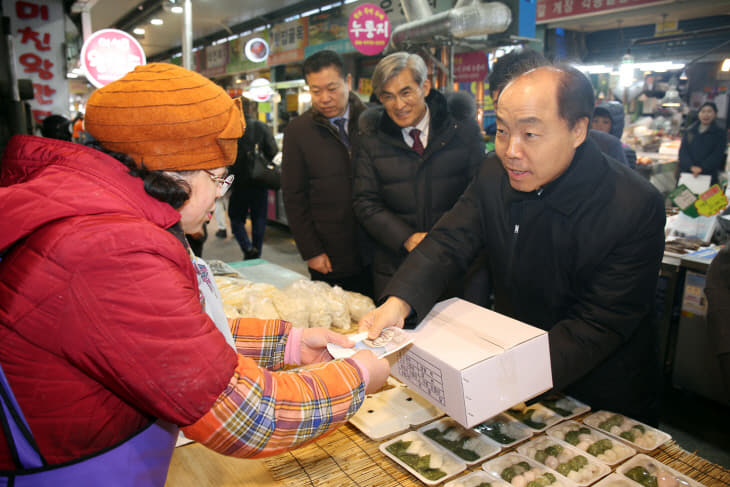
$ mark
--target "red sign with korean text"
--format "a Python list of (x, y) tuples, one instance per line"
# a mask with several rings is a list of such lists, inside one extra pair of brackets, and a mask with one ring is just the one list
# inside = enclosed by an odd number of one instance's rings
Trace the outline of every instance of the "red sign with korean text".
[(536, 23), (541, 23), (557, 19), (565, 19), (570, 17), (588, 15), (600, 13), (617, 9), (622, 9), (653, 4), (668, 3), (672, 0), (538, 0), (537, 4)]
[(135, 38), (123, 31), (112, 29), (104, 29), (95, 32), (85, 41), (81, 51), (80, 62), (90, 83), (99, 88), (122, 77), (139, 65), (145, 64), (146, 58), (142, 48)]
[(372, 4), (361, 4), (352, 13), (349, 18), (348, 29), (349, 37), (352, 44), (358, 51), (366, 55), (376, 55), (383, 51), (387, 45), (390, 37), (390, 23), (387, 15), (379, 6)]
[(66, 80), (64, 42), (64, 16), (62, 0), (2, 0), (2, 11), (10, 20), (9, 34), (13, 36), (17, 79), (31, 79), (35, 97), (28, 101), (35, 124), (40, 124), (44, 118), (52, 114), (67, 116), (69, 111), (68, 84)]
[(488, 66), (486, 53), (478, 51), (479, 52), (473, 52), (454, 54), (454, 82), (467, 82), (484, 81), (487, 75), (488, 70)]

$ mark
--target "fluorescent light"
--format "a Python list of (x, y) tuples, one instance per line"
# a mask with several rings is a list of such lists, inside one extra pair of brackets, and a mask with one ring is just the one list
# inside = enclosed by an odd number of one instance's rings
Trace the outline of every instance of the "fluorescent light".
[(574, 67), (588, 74), (602, 74), (607, 73), (609, 74), (615, 71), (614, 70), (613, 67), (599, 64), (595, 65), (577, 65), (577, 63)]
[(145, 33), (145, 29), (140, 27), (138, 27), (133, 30), (133, 32), (134, 34), (139, 35), (144, 35)]
[(153, 25), (163, 25), (163, 20), (158, 18), (154, 18), (150, 20), (150, 23)]
[(730, 72), (730, 58), (725, 58), (721, 66), (721, 71), (726, 72)]
[(169, 10), (173, 13), (180, 14), (184, 11), (183, 7), (179, 6), (174, 6)]

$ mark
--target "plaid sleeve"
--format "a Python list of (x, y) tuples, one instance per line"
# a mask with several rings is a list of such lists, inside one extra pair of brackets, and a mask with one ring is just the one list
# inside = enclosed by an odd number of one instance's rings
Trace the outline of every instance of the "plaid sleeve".
[(209, 412), (192, 425), (182, 428), (185, 435), (222, 454), (239, 457), (261, 457), (273, 455), (292, 449), (329, 432), (344, 424), (359, 408), (364, 398), (364, 386), (359, 369), (353, 360), (348, 359), (316, 364), (288, 372), (274, 372), (258, 367), (249, 359), (239, 355), (237, 367), (226, 389), (221, 393)]
[(259, 366), (273, 370), (279, 369), (283, 366), (285, 350), (289, 331), (291, 327), (291, 323), (280, 320), (267, 320), (252, 318), (239, 318), (230, 320), (231, 330), (237, 352), (242, 355), (255, 361)]

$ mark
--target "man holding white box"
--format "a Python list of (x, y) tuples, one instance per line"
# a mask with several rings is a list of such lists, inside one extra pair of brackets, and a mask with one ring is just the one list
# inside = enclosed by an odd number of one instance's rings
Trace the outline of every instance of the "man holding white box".
[(495, 310), (549, 332), (553, 386), (599, 409), (610, 409), (656, 425), (661, 379), (657, 332), (653, 316), (654, 293), (664, 247), (664, 205), (662, 196), (646, 181), (627, 168), (607, 159), (587, 136), (593, 107), (593, 91), (589, 80), (575, 68), (547, 66), (536, 69), (513, 80), (501, 93), (497, 114), (496, 156), (488, 156), (475, 180), (450, 212), (445, 214), (419, 246), (414, 249), (386, 288), (387, 301), (360, 321), (360, 329), (376, 337), (382, 327), (422, 321), (448, 281), (459, 277), (482, 248), (487, 250), (490, 275), (494, 278)]

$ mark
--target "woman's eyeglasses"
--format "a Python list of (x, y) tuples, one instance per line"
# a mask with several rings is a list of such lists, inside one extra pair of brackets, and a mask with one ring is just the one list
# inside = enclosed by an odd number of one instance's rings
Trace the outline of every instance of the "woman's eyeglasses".
[(234, 179), (234, 175), (229, 175), (224, 178), (217, 176), (209, 170), (202, 170), (215, 182), (216, 182), (219, 188), (219, 192), (221, 197), (225, 194), (230, 187)]

